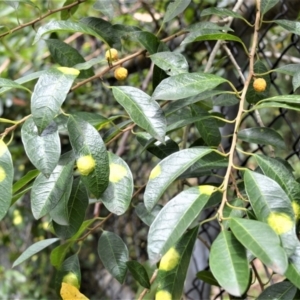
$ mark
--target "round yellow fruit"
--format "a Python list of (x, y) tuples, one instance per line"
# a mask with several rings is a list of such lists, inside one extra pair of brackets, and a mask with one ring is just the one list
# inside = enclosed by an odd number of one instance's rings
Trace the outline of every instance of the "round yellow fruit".
[(155, 300), (172, 300), (172, 294), (171, 296), (170, 292), (163, 290), (161, 290), (156, 293)]
[(108, 50), (107, 50), (105, 54), (105, 56), (108, 62), (110, 62), (117, 61), (118, 59), (118, 50), (117, 50), (113, 48), (112, 48)]
[(162, 258), (160, 262), (159, 269), (159, 270), (168, 271), (169, 271), (173, 269), (178, 265), (180, 257), (180, 255), (177, 250), (173, 247), (172, 246)]
[(77, 288), (78, 290), (80, 286), (79, 283), (77, 276), (73, 272), (69, 272), (68, 274), (64, 276), (62, 282), (67, 283)]
[(128, 74), (128, 70), (126, 68), (122, 67), (118, 67), (114, 72), (114, 76), (117, 80), (122, 81), (120, 80), (125, 80), (127, 78)]
[(260, 78), (256, 78), (258, 79), (255, 79), (253, 83), (253, 87), (256, 92), (262, 92), (266, 90), (267, 84), (265, 80), (266, 79)]
[(88, 156), (83, 156), (78, 159), (77, 162), (77, 166), (78, 170), (81, 175), (88, 175), (95, 169), (95, 165), (96, 165), (95, 161), (91, 155), (86, 155)]

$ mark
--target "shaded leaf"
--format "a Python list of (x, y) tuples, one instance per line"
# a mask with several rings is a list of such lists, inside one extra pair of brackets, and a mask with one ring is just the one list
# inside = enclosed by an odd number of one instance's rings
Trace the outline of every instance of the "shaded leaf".
[(110, 272), (113, 277), (115, 278), (122, 284), (124, 280), (127, 271), (127, 267), (126, 263), (129, 258), (128, 250), (126, 246), (122, 240), (119, 236), (111, 232), (103, 231), (103, 232), (98, 242), (98, 253), (101, 260), (106, 269)]
[(261, 0), (260, 7), (261, 5), (261, 11), (262, 15), (264, 14), (277, 4), (280, 1), (278, 0)]
[[(30, 90), (29, 90), (25, 87), (15, 81), (9, 80), (11, 79), (0, 78), (0, 87), (2, 87), (6, 90), (5, 91), (9, 90), (13, 88), (25, 90), (30, 92)], [(2, 92), (3, 89), (0, 90)]]
[(252, 127), (254, 128), (249, 128), (240, 130), (238, 133), (238, 138), (246, 142), (251, 143), (266, 145), (271, 145), (277, 148), (283, 149), (287, 148), (284, 140), (278, 132), (270, 128), (264, 127)]
[(300, 35), (300, 23), (299, 21), (281, 20), (274, 20), (274, 22), (290, 32), (296, 34), (296, 35)]
[(190, 4), (191, 0), (175, 0), (171, 2), (168, 5), (166, 12), (164, 16), (163, 23), (168, 22), (184, 11), (188, 6)]
[(214, 15), (220, 16), (225, 18), (230, 16), (231, 17), (245, 20), (242, 15), (229, 9), (218, 7), (210, 7), (201, 11), (201, 16)]
[(204, 282), (210, 284), (208, 285), (220, 286), (219, 284), (213, 275), (210, 271), (202, 270), (204, 271), (201, 271), (196, 274), (197, 278)]
[(145, 268), (141, 264), (136, 261), (127, 261), (126, 264), (129, 270), (133, 277), (139, 284), (145, 288), (150, 289), (150, 283), (148, 274)]
[(143, 203), (139, 203), (137, 206), (136, 205), (135, 212), (140, 219), (147, 225), (150, 226), (162, 208), (164, 206), (160, 205), (155, 205), (153, 209), (150, 212), (148, 211)]
[(294, 299), (295, 294), (296, 296), (297, 289), (291, 282), (287, 281), (284, 281), (273, 284), (265, 289), (259, 296), (256, 300), (274, 300), (272, 299), (281, 300), (287, 300)]
[(13, 194), (14, 194), (19, 191), (19, 190), (25, 186), (37, 176), (40, 172), (37, 170), (30, 170), (20, 179), (16, 182), (14, 183), (13, 188)]
[(119, 3), (114, 0), (96, 0), (96, 1), (93, 6), (94, 9), (101, 12), (101, 13), (107, 17), (109, 18), (107, 19), (112, 19), (114, 16), (115, 6)]

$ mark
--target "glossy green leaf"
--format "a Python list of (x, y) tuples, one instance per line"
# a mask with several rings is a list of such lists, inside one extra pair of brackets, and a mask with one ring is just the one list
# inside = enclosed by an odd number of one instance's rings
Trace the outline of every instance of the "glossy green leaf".
[(6, 145), (3, 141), (4, 140), (0, 139), (0, 193), (1, 197), (0, 206), (0, 219), (1, 221), (6, 214), (10, 206), (12, 199), (12, 192), (13, 182), (14, 170), (13, 165), (12, 158), (7, 146)]
[(132, 120), (139, 126), (144, 129), (155, 138), (163, 143), (164, 143), (164, 139), (166, 130), (166, 123), (165, 118), (161, 109), (157, 102), (153, 101), (150, 96), (138, 89), (133, 87), (127, 86), (121, 86), (119, 87), (113, 87), (113, 94), (116, 100), (122, 105), (129, 115)]
[(100, 35), (87, 24), (77, 22), (69, 21), (59, 21), (53, 20), (48, 23), (40, 27), (37, 32), (35, 38), (33, 42), (33, 44), (37, 43), (44, 35), (49, 33), (62, 31), (71, 32), (79, 32), (90, 35), (94, 36), (105, 42), (106, 42), (104, 38)]
[(294, 200), (299, 188), (299, 183), (295, 179), (291, 171), (287, 169), (285, 165), (277, 159), (265, 156), (265, 155), (255, 155), (254, 156), (260, 168), (266, 176), (276, 181), (286, 193), (289, 197), (291, 201)]
[(300, 245), (299, 242), (293, 254), (289, 259), (290, 260), (289, 263), (288, 268), (285, 274), (284, 274), (287, 278), (291, 282), (299, 289), (300, 289)]
[(204, 271), (201, 271), (196, 274), (197, 278), (204, 282), (210, 284), (208, 285), (220, 286), (220, 285), (217, 281), (213, 275), (210, 271), (202, 270)]
[[(66, 20), (72, 17), (76, 12), (79, 6), (80, 5), (76, 5), (71, 8), (72, 9), (63, 10), (60, 12), (60, 16), (61, 20)], [(74, 3), (74, 1), (72, 0), (66, 0), (63, 5), (64, 6)]]
[(148, 274), (145, 268), (139, 262), (135, 261), (127, 261), (126, 264), (129, 270), (133, 277), (139, 284), (145, 288), (150, 289), (150, 283)]
[(109, 163), (110, 171), (109, 180), (109, 184), (107, 188), (104, 192), (99, 199), (109, 211), (117, 215), (124, 214), (128, 208), (130, 204), (133, 192), (134, 185), (131, 171), (125, 161), (116, 155), (108, 151), (109, 157)]
[(94, 9), (101, 12), (104, 16), (108, 17), (108, 19), (112, 19), (114, 16), (115, 10), (115, 6), (117, 6), (118, 2), (115, 0), (96, 0), (95, 4), (93, 6)]
[(175, 0), (169, 3), (164, 16), (163, 23), (168, 22), (177, 16), (181, 13), (187, 8), (191, 1), (192, 0)]
[(2, 87), (6, 89), (7, 90), (12, 89), (12, 88), (25, 90), (31, 92), (28, 88), (25, 87), (15, 81), (9, 80), (11, 79), (0, 78), (0, 87)]
[(98, 37), (99, 37), (107, 44), (111, 47), (120, 48), (121, 48), (119, 32), (115, 31), (111, 23), (103, 19), (94, 17), (86, 17), (82, 19), (81, 19), (79, 24), (81, 24), (87, 26), (91, 30), (96, 33)]
[(52, 122), (43, 130), (42, 134), (38, 134), (38, 129), (34, 122), (32, 117), (28, 118), (22, 126), (21, 132), (21, 136), (25, 151), (27, 155), (32, 163), (45, 177), (49, 177), (52, 172), (58, 163), (60, 156), (61, 149), (60, 140), (56, 123)]
[(289, 64), (281, 66), (278, 68), (272, 70), (275, 72), (286, 74), (291, 76), (295, 76), (293, 75), (298, 72), (300, 67), (300, 64)]
[(64, 276), (65, 276), (71, 273), (75, 275), (77, 279), (78, 287), (79, 289), (81, 282), (81, 272), (79, 260), (77, 254), (75, 254), (65, 259), (56, 273), (55, 280), (55, 289), (58, 294), (59, 294), (61, 287), (61, 283), (63, 282)]
[(151, 59), (153, 63), (163, 70), (169, 75), (171, 76), (176, 75), (183, 73), (187, 73), (188, 71), (188, 66), (189, 68), (187, 61), (183, 55), (179, 53), (175, 52), (165, 51), (167, 52), (160, 52), (150, 55), (150, 59)]
[(239, 103), (239, 100), (235, 95), (231, 94), (222, 94), (218, 96), (213, 98), (213, 105), (216, 106), (232, 106)]
[(127, 268), (126, 262), (129, 260), (129, 256), (127, 247), (120, 237), (114, 233), (106, 231), (103, 232), (98, 242), (98, 253), (101, 260), (108, 272), (122, 284), (126, 276)]
[(30, 184), (30, 185), (21, 191), (13, 195), (12, 199), (10, 204), (11, 206), (21, 198), (28, 192), (31, 190), (32, 186), (32, 184)]
[(40, 172), (37, 170), (30, 170), (20, 179), (18, 181), (14, 183), (13, 188), (13, 194), (17, 193), (17, 192), (25, 186), (35, 178), (37, 177)]
[(296, 296), (297, 288), (291, 282), (287, 281), (284, 281), (273, 284), (265, 289), (258, 297), (257, 300), (275, 300), (273, 299), (280, 300), (289, 300), (294, 299), (295, 294)]
[(290, 200), (287, 195), (277, 182), (264, 175), (246, 170), (244, 175), (245, 189), (252, 207), (258, 220), (268, 223), (272, 228), (280, 237), (284, 248), (288, 255), (289, 256), (294, 253), (295, 248), (299, 242), (295, 233), (295, 215)]
[(70, 142), (75, 153), (76, 159), (78, 159), (83, 156), (91, 155), (95, 162), (95, 167), (93, 171), (87, 175), (81, 175), (81, 179), (87, 188), (89, 192), (93, 194), (96, 198), (100, 197), (107, 187), (109, 182), (109, 167), (108, 156), (105, 145), (99, 133), (92, 125), (85, 121), (79, 118), (74, 118), (73, 116), (69, 116), (69, 120), (67, 125), (69, 134)]
[(34, 122), (38, 129), (38, 133), (41, 134), (44, 129), (49, 125), (54, 118), (60, 111), (61, 106), (65, 99), (71, 87), (73, 82), (78, 75), (79, 71), (75, 69), (64, 67), (55, 68), (49, 69), (39, 77), (39, 79), (35, 86), (34, 91), (32, 95), (31, 102), (31, 109)]
[(265, 102), (261, 101), (262, 102), (258, 105), (254, 106), (253, 107), (251, 110), (266, 108), (283, 108), (298, 111), (300, 111), (300, 104), (292, 104), (280, 102), (273, 102), (269, 101)]
[(192, 253), (199, 229), (197, 225), (196, 227), (186, 232), (179, 240), (174, 247), (178, 255), (178, 261), (176, 265), (170, 270), (163, 270), (159, 269), (156, 281), (158, 282), (158, 291), (163, 290), (168, 291), (171, 295), (172, 299), (180, 299), (183, 293), (183, 289), (187, 271), (189, 266)]
[(248, 128), (240, 130), (238, 133), (238, 138), (246, 142), (250, 143), (266, 145), (271, 145), (277, 148), (283, 149), (287, 148), (284, 140), (280, 134), (276, 131), (273, 129), (265, 127), (251, 127), (253, 128)]
[(20, 264), (37, 253), (41, 251), (52, 244), (58, 241), (60, 239), (56, 238), (50, 238), (52, 239), (47, 239), (40, 241), (37, 242), (33, 244), (24, 251), (13, 264), (12, 267), (14, 267)]
[(146, 147), (147, 151), (148, 151), (156, 156), (161, 159), (163, 159), (169, 155), (175, 152), (179, 151), (179, 147), (177, 143), (168, 137), (166, 135), (165, 140), (165, 144), (160, 143), (162, 142), (156, 141), (155, 143), (151, 143), (149, 146), (149, 142), (155, 141), (154, 140), (151, 136), (151, 135), (144, 132), (139, 132), (135, 134), (138, 141), (142, 146)]
[(81, 183), (80, 178), (76, 178), (73, 183), (71, 193), (69, 197), (68, 205), (67, 209), (68, 209), (68, 225), (60, 225), (53, 221), (53, 227), (55, 232), (58, 237), (65, 239), (72, 237), (78, 230), (82, 224), (85, 217), (86, 210), (89, 204), (89, 200), (86, 189), (82, 182)]
[(48, 179), (43, 174), (39, 174), (35, 180), (31, 192), (31, 207), (34, 218), (38, 219), (42, 217), (51, 211), (58, 203), (61, 199), (64, 194), (67, 185), (69, 184), (73, 174), (74, 161), (75, 159), (72, 153), (67, 153), (62, 155), (60, 160), (58, 164)]
[(241, 296), (246, 290), (248, 286), (250, 273), (246, 254), (246, 250), (243, 246), (235, 237), (232, 232), (222, 231), (218, 236), (211, 246), (211, 250), (209, 258), (210, 268), (214, 276), (217, 280), (220, 285), (230, 294), (234, 296)]
[(216, 147), (220, 144), (221, 140), (221, 134), (215, 119), (211, 118), (209, 113), (207, 112), (199, 106), (195, 105), (192, 105), (191, 107), (193, 115), (196, 116), (199, 114), (206, 114), (210, 117), (196, 122), (195, 125), (197, 129), (204, 141), (207, 146), (216, 146)]
[(290, 32), (296, 34), (296, 35), (300, 35), (300, 23), (299, 21), (281, 20), (274, 20), (274, 22)]
[(280, 1), (278, 0), (261, 0), (260, 6), (261, 8), (261, 13), (264, 14), (277, 4)]
[(167, 157), (158, 164), (155, 167), (150, 174), (149, 180), (147, 184), (144, 196), (144, 202), (145, 206), (149, 211), (153, 208), (169, 185), (177, 179), (180, 175), (201, 158), (206, 155), (212, 152), (211, 148), (203, 147), (194, 147), (196, 148), (187, 149), (176, 152)]
[(142, 31), (138, 31), (132, 32), (130, 33), (130, 37), (135, 39), (136, 40), (151, 54), (158, 52), (158, 49), (160, 44), (160, 40), (152, 33), (147, 31), (144, 31), (140, 30)]
[(227, 80), (223, 78), (216, 75), (205, 73), (183, 73), (165, 79), (157, 86), (152, 95), (152, 99), (157, 100), (157, 99), (164, 100), (175, 100), (182, 99), (187, 97), (194, 96), (203, 92), (214, 88), (222, 83), (227, 82)]
[(148, 237), (148, 244), (147, 248), (149, 260), (156, 263), (167, 251), (171, 247), (175, 245), (175, 244), (198, 216), (211, 195), (200, 189), (202, 187), (193, 187), (179, 193), (179, 194), (168, 202), (160, 211), (152, 223), (149, 230)]
[(214, 15), (222, 17), (231, 17), (245, 20), (242, 15), (229, 9), (218, 7), (210, 7), (201, 11), (201, 16), (203, 17), (209, 15)]
[[(46, 42), (52, 57), (56, 63), (60, 64), (62, 66), (69, 67), (73, 67), (77, 64), (81, 63), (85, 63), (85, 59), (82, 56), (76, 49), (65, 43), (57, 39), (48, 39), (44, 41)], [(94, 73), (91, 69), (89, 70), (82, 70), (79, 75), (78, 78), (86, 78), (90, 77), (94, 75)]]
[(162, 206), (160, 205), (155, 205), (153, 209), (150, 212), (148, 211), (143, 203), (140, 203), (136, 206), (135, 211), (135, 212), (140, 219), (147, 225), (150, 226), (162, 208)]
[[(271, 85), (270, 76), (269, 74), (263, 75), (258, 75), (264, 73), (265, 73), (269, 71), (265, 65), (262, 61), (259, 60), (255, 62), (254, 66), (254, 70), (255, 74), (258, 74), (255, 78), (253, 77), (250, 82), (246, 95), (246, 101), (251, 104), (256, 103), (261, 100), (266, 98), (269, 96), (269, 92)], [(253, 85), (254, 81), (256, 78), (263, 78), (266, 82), (266, 87), (265, 91), (261, 92), (256, 92), (254, 89)]]
[(230, 227), (235, 236), (244, 247), (251, 251), (254, 256), (259, 258), (266, 266), (270, 268), (275, 272), (283, 275), (287, 269), (288, 265), (288, 262), (286, 254), (283, 248), (281, 247), (279, 238), (273, 230), (266, 224), (258, 221), (239, 218), (230, 218)]

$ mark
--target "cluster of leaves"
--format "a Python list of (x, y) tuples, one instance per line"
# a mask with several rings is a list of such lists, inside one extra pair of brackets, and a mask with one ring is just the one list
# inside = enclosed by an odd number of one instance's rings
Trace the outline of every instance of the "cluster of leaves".
[[(222, 136), (219, 129), (228, 121), (220, 114), (212, 111), (214, 105), (226, 106), (239, 105), (239, 113), (236, 121), (236, 134), (239, 141), (263, 144), (284, 148), (285, 144), (281, 136), (274, 130), (262, 127), (239, 130), (240, 121), (243, 115), (265, 108), (283, 108), (300, 111), (298, 95), (287, 95), (268, 97), (269, 89), (262, 93), (256, 93), (252, 86), (253, 76), (261, 76), (270, 85), (268, 72), (279, 72), (292, 76), (294, 89), (299, 87), (299, 65), (293, 64), (269, 71), (261, 61), (250, 61), (254, 72), (249, 75), (242, 92), (237, 91), (232, 83), (220, 76), (204, 72), (190, 72), (186, 58), (181, 53), (169, 51), (165, 42), (183, 34), (182, 46), (195, 42), (213, 40), (231, 41), (242, 44), (248, 54), (247, 48), (239, 37), (227, 32), (229, 28), (206, 21), (195, 24), (163, 40), (152, 33), (134, 26), (115, 24), (101, 18), (86, 17), (78, 21), (54, 20), (40, 26), (35, 36), (34, 43), (54, 32), (77, 32), (95, 37), (109, 47), (119, 48), (125, 37), (139, 43), (143, 49), (109, 66), (103, 56), (86, 61), (78, 51), (59, 39), (46, 39), (49, 50), (55, 62), (61, 66), (39, 71), (15, 80), (0, 78), (0, 95), (12, 89), (23, 89), (31, 94), (31, 114), (18, 121), (1, 119), (14, 125), (6, 129), (0, 141), (0, 219), (4, 218), (11, 206), (29, 191), (32, 214), (37, 220), (47, 216), (51, 219), (51, 229), (56, 238), (49, 238), (35, 243), (22, 253), (12, 266), (16, 266), (52, 244), (62, 242), (51, 251), (50, 262), (57, 269), (55, 288), (59, 292), (63, 277), (70, 272), (75, 273), (80, 284), (81, 276), (78, 255), (69, 255), (74, 248), (80, 250), (80, 245), (96, 228), (105, 227), (105, 222), (112, 215), (122, 215), (127, 211), (133, 198), (134, 186), (133, 174), (124, 159), (107, 150), (106, 146), (125, 132), (137, 126), (136, 138), (143, 148), (162, 160), (153, 169), (146, 184), (142, 203), (138, 204), (135, 209), (137, 215), (149, 228), (147, 249), (150, 263), (155, 264), (174, 247), (179, 258), (167, 271), (160, 269), (158, 275), (158, 294), (179, 300), (183, 291), (183, 285), (199, 226), (199, 215), (206, 208), (219, 205), (215, 218), (220, 222), (222, 230), (212, 245), (210, 255), (210, 271), (198, 272), (198, 278), (219, 285), (232, 295), (241, 296), (250, 289), (252, 273), (249, 265), (256, 258), (276, 273), (284, 276), (289, 280), (269, 287), (265, 292), (277, 296), (278, 291), (288, 290), (292, 298), (300, 287), (300, 245), (297, 236), (297, 222), (300, 215), (300, 185), (294, 176), (290, 166), (279, 159), (252, 153), (257, 165), (257, 170), (243, 169), (243, 180), (231, 182), (236, 192), (229, 200), (230, 176), (234, 177), (233, 155), (236, 150), (236, 139), (227, 155), (220, 150)], [(141, 54), (146, 54), (154, 65), (152, 92), (147, 93), (139, 88), (131, 86), (105, 86), (111, 90), (114, 98), (126, 111), (129, 119), (117, 127), (113, 123), (117, 116), (108, 118), (100, 114), (81, 111), (70, 113), (62, 109), (62, 105), (73, 91), (96, 78), (103, 77), (113, 68)], [(130, 259), (126, 244), (116, 233), (103, 231), (98, 242), (98, 254), (104, 266), (119, 282), (124, 283), (128, 269), (138, 283), (147, 290), (151, 288), (151, 282), (143, 265)], [(21, 127), (21, 137), (25, 152), (36, 170), (31, 171), (14, 183), (13, 162), (5, 138), (19, 126)], [(176, 181), (211, 174), (212, 169), (226, 169), (226, 175), (219, 186), (205, 185), (186, 187), (162, 207), (159, 202), (167, 189)], [(178, 142), (171, 138), (174, 132), (189, 128), (193, 123), (202, 137), (187, 147), (179, 148)], [(91, 230), (90, 226), (100, 218), (84, 219), (88, 206), (97, 202), (103, 204), (110, 213)], [(183, 12), (191, 1), (177, 0), (168, 5), (162, 22), (162, 26)], [(91, 156), (95, 162), (95, 168), (88, 174), (80, 174), (76, 168), (76, 160), (83, 156)], [(203, 16), (212, 15), (224, 17), (242, 18), (239, 14), (227, 9), (210, 8), (202, 12)], [(97, 1), (94, 7), (108, 18), (112, 18), (114, 1)], [(275, 20), (276, 24), (292, 33), (300, 35), (299, 21)], [(279, 1), (262, 0), (260, 8), (260, 23), (267, 11), (276, 5)], [(70, 151), (62, 153), (61, 138), (64, 134), (68, 136)], [(26, 87), (27, 82), (38, 79), (32, 91)], [(94, 75), (93, 66), (100, 64), (103, 68), (100, 73)], [(98, 131), (107, 125), (109, 129), (104, 135)], [(252, 105), (248, 111), (244, 110), (245, 101)], [(222, 85), (223, 89), (215, 89)]]

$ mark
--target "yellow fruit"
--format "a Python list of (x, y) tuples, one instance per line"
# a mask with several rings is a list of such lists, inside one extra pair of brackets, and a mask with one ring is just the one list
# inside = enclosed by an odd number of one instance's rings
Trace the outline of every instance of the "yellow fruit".
[(78, 290), (80, 286), (78, 280), (77, 276), (73, 272), (69, 272), (68, 274), (64, 276), (62, 281), (65, 283), (67, 283), (77, 288)]
[(85, 176), (89, 174), (95, 169), (95, 165), (96, 165), (95, 161), (91, 155), (86, 155), (88, 156), (83, 156), (78, 159), (77, 162), (77, 166), (78, 170), (81, 175), (85, 175)]
[(260, 78), (256, 78), (258, 79), (255, 79), (253, 83), (253, 87), (256, 92), (262, 92), (266, 90), (267, 84), (265, 80), (266, 79)]
[(155, 300), (172, 300), (172, 295), (167, 291), (162, 290), (160, 291), (159, 291), (156, 293)]
[(62, 299), (65, 300), (89, 300), (86, 296), (81, 293), (80, 292), (77, 288), (67, 283), (62, 282), (61, 287), (60, 294)]
[(126, 68), (122, 67), (118, 67), (114, 72), (114, 77), (118, 80), (120, 81), (126, 79), (128, 75), (128, 70)]
[(160, 262), (159, 268), (160, 269), (158, 270), (169, 271), (173, 269), (177, 266), (179, 262), (180, 256), (177, 250), (173, 247), (168, 250), (168, 251), (162, 258)]
[(118, 50), (117, 50), (113, 48), (112, 48), (108, 50), (107, 50), (105, 54), (105, 56), (108, 62), (110, 62), (117, 61), (118, 59)]
[(271, 212), (267, 219), (267, 221), (270, 227), (279, 235), (280, 235), (289, 231), (293, 229), (294, 223), (290, 216), (284, 213), (275, 212)]

